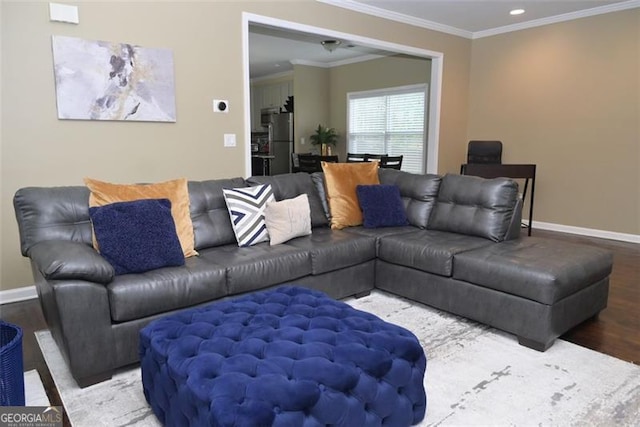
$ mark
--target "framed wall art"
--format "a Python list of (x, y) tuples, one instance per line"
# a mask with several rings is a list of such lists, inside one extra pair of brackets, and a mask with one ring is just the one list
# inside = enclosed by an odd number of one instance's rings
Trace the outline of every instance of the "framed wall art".
[(171, 50), (158, 48), (146, 48), (129, 44), (87, 40), (73, 37), (53, 36), (52, 40), (58, 119), (176, 122), (173, 54)]

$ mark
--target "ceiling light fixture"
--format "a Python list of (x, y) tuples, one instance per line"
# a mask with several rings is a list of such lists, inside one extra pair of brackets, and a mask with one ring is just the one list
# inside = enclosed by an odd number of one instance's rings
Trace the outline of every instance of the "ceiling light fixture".
[(327, 51), (332, 52), (338, 48), (341, 44), (342, 42), (338, 40), (325, 40), (321, 42), (322, 45)]
[(525, 10), (523, 9), (514, 9), (509, 12), (512, 16), (520, 15), (525, 13)]

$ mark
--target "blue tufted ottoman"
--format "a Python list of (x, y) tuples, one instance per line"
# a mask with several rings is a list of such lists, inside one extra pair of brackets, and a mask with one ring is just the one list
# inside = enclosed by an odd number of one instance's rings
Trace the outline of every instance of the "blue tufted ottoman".
[(140, 332), (140, 354), (144, 394), (159, 420), (167, 426), (326, 426), (407, 426), (423, 420), (426, 407), (426, 397), (423, 385), (426, 362), (424, 352), (414, 335), (401, 327), (388, 323), (371, 314), (357, 310), (320, 292), (287, 286), (180, 312), (152, 322)]

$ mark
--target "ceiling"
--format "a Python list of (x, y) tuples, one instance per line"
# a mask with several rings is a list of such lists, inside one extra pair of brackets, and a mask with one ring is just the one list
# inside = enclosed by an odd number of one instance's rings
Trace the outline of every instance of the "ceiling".
[(249, 53), (250, 77), (254, 79), (292, 70), (292, 63), (322, 67), (330, 67), (356, 61), (366, 60), (379, 56), (387, 56), (394, 53), (355, 45), (347, 40), (341, 40), (341, 46), (331, 53), (322, 47), (321, 42), (328, 38), (321, 35), (312, 34), (252, 24), (249, 28)]
[[(640, 7), (640, 0), (495, 0), (491, 1), (479, 0), (316, 0), (324, 3), (417, 26), (436, 30), (472, 39), (588, 16), (636, 7)], [(371, 55), (384, 56), (392, 53), (356, 45), (344, 39), (339, 48), (332, 52), (327, 51), (319, 44), (328, 37), (251, 23), (249, 30), (249, 57), (251, 78), (254, 79), (292, 70), (292, 61), (301, 64), (330, 67), (360, 60), (371, 59)], [(513, 8), (525, 8), (525, 13), (518, 16), (508, 15)]]
[[(441, 28), (447, 32), (465, 34), (471, 38), (478, 33), (493, 31), (503, 27), (526, 24), (541, 20), (551, 20), (567, 14), (575, 14), (574, 18), (588, 10), (595, 9), (593, 12), (601, 13), (603, 8), (620, 6), (625, 3), (636, 7), (640, 6), (640, 2), (623, 0), (496, 0), (489, 1), (483, 0), (318, 0), (326, 3), (362, 12), (413, 23), (420, 26)], [(522, 15), (510, 16), (509, 11), (520, 8), (526, 10)]]

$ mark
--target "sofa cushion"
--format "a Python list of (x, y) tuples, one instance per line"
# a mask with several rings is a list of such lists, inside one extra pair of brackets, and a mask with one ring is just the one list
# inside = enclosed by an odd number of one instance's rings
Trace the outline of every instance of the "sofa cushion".
[(308, 251), (311, 257), (312, 274), (316, 275), (352, 266), (360, 264), (376, 258), (376, 238), (369, 236), (357, 235), (353, 233), (349, 233), (345, 230), (334, 230), (323, 228), (321, 229), (315, 229), (311, 235), (289, 241), (287, 245), (296, 247)]
[(331, 215), (328, 203), (325, 183), (324, 176), (324, 172), (313, 172), (310, 176), (314, 186), (320, 199), (324, 214), (327, 219), (327, 224), (330, 224), (331, 219)]
[(239, 246), (249, 246), (269, 240), (269, 236), (264, 219), (264, 212), (269, 202), (275, 201), (271, 186), (267, 184), (253, 187), (246, 187), (234, 189), (223, 189), (223, 192), (230, 216), (234, 232)]
[(460, 234), (429, 230), (417, 230), (413, 233), (385, 236), (380, 238), (379, 243), (378, 255), (379, 259), (392, 263), (448, 277), (452, 276), (454, 256), (458, 253), (494, 244), (485, 239)]
[(308, 252), (291, 246), (287, 243), (270, 247), (269, 243), (264, 242), (253, 246), (245, 247), (239, 247), (235, 245), (228, 245), (207, 249), (200, 252), (200, 257), (226, 267), (227, 273), (227, 283), (229, 294), (234, 294), (256, 290), (277, 284), (289, 282), (298, 278), (311, 274), (311, 260)]
[(62, 241), (64, 240), (92, 244), (92, 229), (88, 209), (89, 190), (84, 186), (70, 186), (66, 187), (28, 187), (19, 189), (14, 196), (13, 203), (20, 234), (21, 254), (27, 256), (29, 249), (38, 242), (57, 240)]
[(351, 227), (343, 231), (355, 234), (379, 238), (386, 236), (397, 235), (407, 233), (412, 233), (416, 231), (415, 227), (408, 225), (406, 226), (391, 227), (375, 228), (373, 229), (369, 228), (365, 228), (361, 226), (357, 227)]
[(222, 190), (246, 186), (244, 179), (240, 178), (200, 181), (189, 181), (188, 186), (191, 205), (190, 207), (195, 237), (195, 248), (199, 249), (224, 245), (236, 242), (235, 236)]
[(323, 169), (326, 185), (326, 192), (329, 206), (331, 213), (331, 228), (336, 229), (341, 229), (347, 227), (361, 225), (363, 220), (362, 213), (357, 199), (356, 190), (357, 185), (379, 184), (379, 180), (377, 172), (378, 166), (377, 162), (353, 163), (334, 163), (322, 162)]
[(247, 179), (247, 184), (252, 185), (271, 184), (276, 201), (294, 198), (302, 194), (306, 194), (308, 198), (311, 216), (311, 223), (313, 227), (326, 226), (330, 223), (324, 211), (321, 199), (309, 173), (302, 173), (276, 175), (274, 176), (255, 176)]
[(612, 268), (612, 256), (609, 251), (591, 246), (533, 237), (507, 241), (455, 255), (453, 277), (485, 287), (501, 291), (545, 304), (552, 305), (562, 299), (610, 275)]
[(112, 320), (116, 322), (123, 322), (194, 305), (222, 297), (227, 294), (226, 279), (226, 267), (198, 257), (185, 258), (185, 266), (159, 269), (137, 274), (117, 276), (107, 287)]
[(286, 242), (294, 238), (311, 234), (312, 230), (308, 198), (306, 194), (302, 194), (294, 198), (275, 202), (268, 203), (265, 210), (265, 221), (269, 236), (270, 245), (274, 245)]
[(184, 265), (184, 256), (176, 231), (176, 227), (171, 214), (171, 202), (167, 199), (147, 199), (128, 202), (119, 202), (89, 209), (96, 238), (101, 250), (101, 254), (114, 268), (116, 275), (135, 273), (140, 273), (158, 268)]
[(357, 185), (356, 192), (363, 216), (363, 224), (365, 228), (391, 227), (408, 225), (405, 209), (398, 186), (393, 185)]
[(504, 240), (510, 225), (518, 200), (518, 186), (516, 182), (506, 178), (486, 179), (472, 176), (454, 175), (448, 174), (443, 179), (438, 194), (437, 201), (428, 224), (429, 229), (445, 231), (482, 237), (498, 242)]
[(385, 168), (380, 168), (378, 172), (381, 184), (398, 186), (405, 206), (405, 210), (409, 223), (414, 226), (424, 229), (427, 227), (431, 213), (435, 204), (442, 178), (438, 175), (428, 174), (424, 175), (420, 174), (416, 174)]
[(114, 184), (85, 177), (84, 181), (91, 192), (89, 199), (89, 207), (96, 207), (118, 202), (124, 202), (145, 199), (158, 199), (165, 198), (171, 200), (171, 210), (182, 249), (185, 257), (197, 255), (194, 246), (194, 237), (193, 226), (190, 214), (190, 203), (187, 182), (184, 178), (153, 184)]

